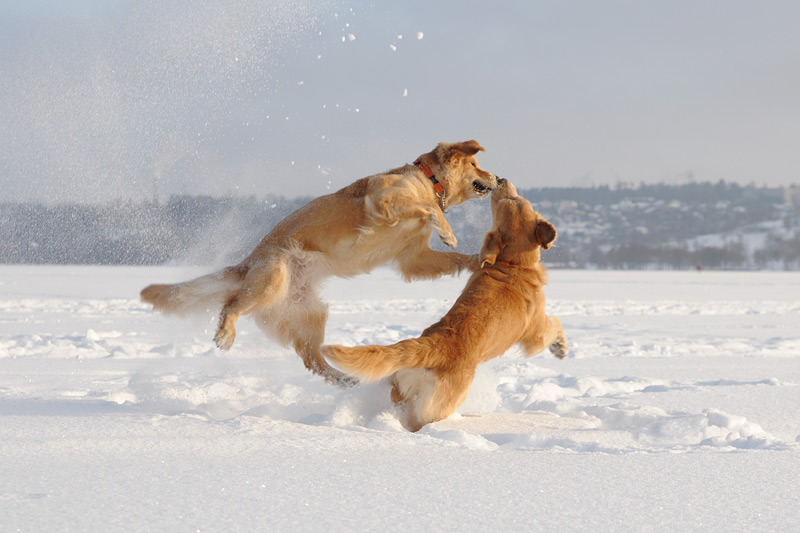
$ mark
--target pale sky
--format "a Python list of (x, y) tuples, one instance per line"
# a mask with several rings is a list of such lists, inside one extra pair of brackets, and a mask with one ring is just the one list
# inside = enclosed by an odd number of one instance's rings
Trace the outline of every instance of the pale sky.
[(478, 140), (488, 151), (478, 157), (482, 165), (522, 187), (723, 180), (762, 185), (800, 184), (800, 1), (528, 1), (502, 2), (442, 1), (386, 2), (340, 1), (84, 0), (80, 1), (14, 0), (0, 3), (0, 201), (23, 199), (86, 201), (153, 198), (156, 178), (161, 199), (172, 193), (298, 196), (326, 194), (362, 177), (408, 163), (440, 141)]

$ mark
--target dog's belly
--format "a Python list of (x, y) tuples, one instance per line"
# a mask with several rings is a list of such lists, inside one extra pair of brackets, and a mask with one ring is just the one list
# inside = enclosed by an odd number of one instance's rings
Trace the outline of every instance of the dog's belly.
[(267, 304), (256, 308), (252, 312), (253, 317), (260, 328), (271, 338), (288, 347), (296, 340), (296, 333), (303, 331), (308, 323), (321, 320), (323, 324), (327, 313), (327, 306), (319, 297), (319, 287), (323, 279), (332, 276), (329, 262), (324, 253), (308, 252), (298, 247), (283, 251), (288, 277), (284, 293), (281, 298), (269, 300)]
[(350, 239), (340, 241), (321, 251), (304, 250), (297, 242), (282, 250), (288, 269), (289, 278), (285, 296), (268, 307), (254, 311), (258, 324), (267, 335), (285, 345), (291, 342), (290, 330), (298, 329), (298, 325), (316, 318), (327, 316), (327, 306), (319, 297), (319, 288), (323, 280), (332, 276), (347, 278), (370, 272), (377, 267), (391, 262), (409, 246), (411, 239), (419, 239), (419, 224), (411, 221), (405, 221), (390, 227), (381, 227), (355, 235)]
[(417, 248), (426, 248), (430, 238), (431, 230), (416, 220), (404, 220), (393, 226), (383, 226), (362, 230), (356, 239), (337, 247), (329, 252), (330, 275), (346, 278), (370, 272), (377, 267), (391, 263), (401, 255)]

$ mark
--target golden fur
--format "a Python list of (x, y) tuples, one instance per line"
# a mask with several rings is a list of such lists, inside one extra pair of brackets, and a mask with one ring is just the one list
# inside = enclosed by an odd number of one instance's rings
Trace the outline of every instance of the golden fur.
[[(236, 320), (243, 314), (251, 314), (265, 333), (285, 346), (291, 346), (303, 359), (306, 367), (331, 382), (343, 385), (352, 384), (352, 379), (329, 366), (318, 351), (324, 340), (327, 306), (318, 295), (319, 282), (330, 276), (349, 277), (368, 272), (380, 265), (392, 262), (406, 280), (432, 278), (478, 268), (476, 256), (431, 250), (429, 242), (433, 230), (449, 247), (455, 247), (457, 241), (442, 211), (443, 202), (437, 196), (432, 183), (419, 166), (409, 164), (393, 170), (361, 179), (335, 193), (315, 199), (282, 220), (240, 264), (184, 283), (150, 285), (141, 291), (141, 300), (152, 304), (155, 310), (172, 314), (203, 312), (210, 306), (222, 306), (215, 341), (219, 348), (228, 349), (234, 344)], [(472, 198), (485, 197), (497, 184), (496, 176), (478, 167), (475, 154), (484, 150), (475, 140), (454, 144), (442, 143), (418, 159), (430, 168), (444, 188), (448, 205), (456, 205)]]
[(546, 315), (543, 287), (546, 283), (546, 271), (539, 261), (541, 248), (548, 249), (557, 236), (555, 228), (534, 211), (529, 201), (518, 196), (513, 185), (500, 179), (500, 185), (492, 193), (493, 229), (486, 236), (480, 253), (481, 269), (472, 275), (461, 295), (447, 314), (437, 323), (427, 328), (419, 338), (405, 340), (390, 346), (322, 346), (323, 355), (338, 366), (359, 377), (370, 381), (392, 376), (392, 399), (403, 407), (406, 427), (415, 432), (426, 424), (449, 416), (464, 401), (478, 364), (501, 355), (517, 343), (528, 357), (548, 347), (559, 359), (567, 356), (568, 348), (560, 320)]

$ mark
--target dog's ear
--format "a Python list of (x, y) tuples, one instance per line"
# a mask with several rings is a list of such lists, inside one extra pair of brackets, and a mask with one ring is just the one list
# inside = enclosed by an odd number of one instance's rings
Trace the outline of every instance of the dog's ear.
[(463, 142), (454, 144), (451, 148), (459, 151), (465, 155), (468, 156), (474, 155), (480, 151), (486, 151), (478, 142), (473, 140)]
[(448, 159), (452, 161), (459, 158), (474, 155), (480, 151), (486, 151), (476, 140), (464, 141), (466, 142), (455, 143), (449, 146), (448, 153)]
[(496, 231), (492, 231), (487, 234), (480, 252), (479, 260), (480, 262), (480, 267), (483, 268), (487, 263), (490, 265), (494, 265), (498, 255), (501, 253), (504, 245), (500, 233)]
[(533, 236), (533, 240), (541, 245), (542, 249), (549, 249), (551, 245), (555, 240), (557, 236), (556, 228), (552, 224), (542, 218), (537, 223), (534, 229)]

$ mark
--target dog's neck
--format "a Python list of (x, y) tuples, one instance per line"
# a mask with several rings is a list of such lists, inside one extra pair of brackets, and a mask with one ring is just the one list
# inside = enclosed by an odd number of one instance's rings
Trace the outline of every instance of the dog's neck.
[(446, 199), (446, 192), (442, 184), (437, 179), (428, 165), (424, 163), (418, 158), (413, 164), (418, 167), (433, 184), (434, 190), (436, 195), (439, 199), (441, 208), (443, 212), (447, 212)]
[(483, 268), (475, 274), (481, 271), (496, 279), (514, 279), (540, 286), (546, 284), (547, 280), (546, 269), (542, 263), (538, 261), (532, 264), (523, 264), (501, 260), (498, 260), (495, 264), (487, 268)]
[(531, 257), (531, 252), (528, 252), (528, 254), (517, 256), (511, 259), (499, 258), (495, 261), (495, 266), (501, 266), (507, 268), (525, 270), (537, 269), (541, 264), (538, 248)]

